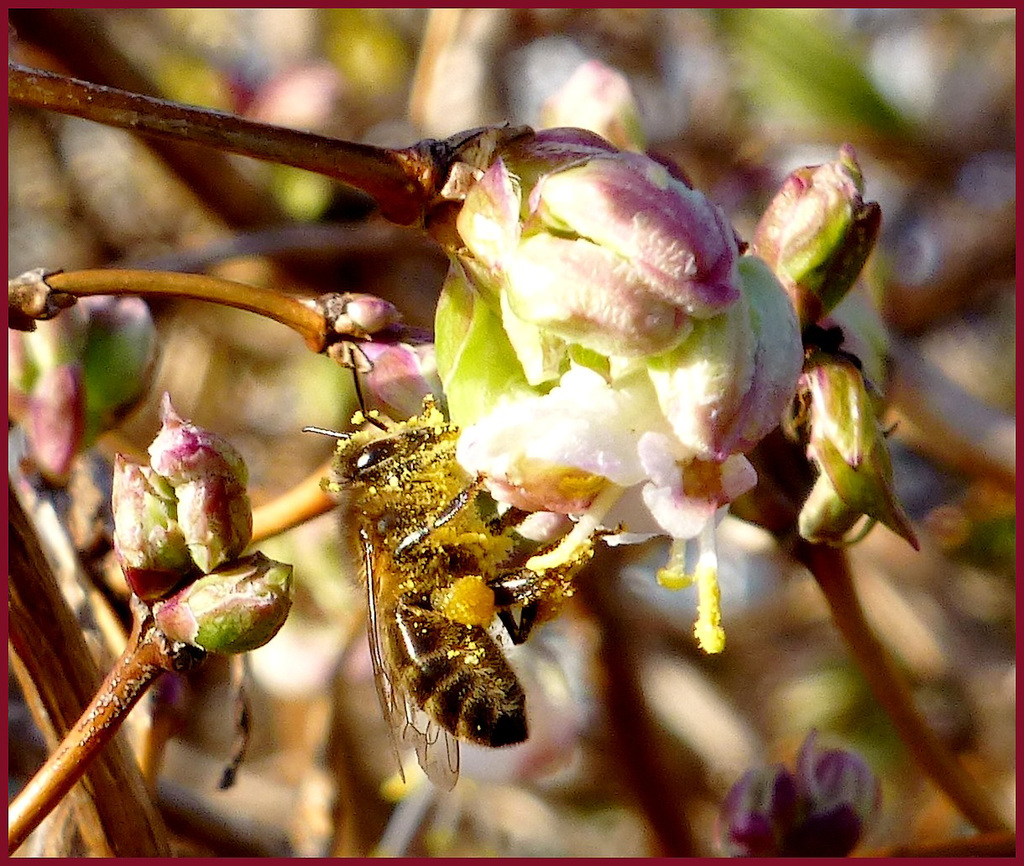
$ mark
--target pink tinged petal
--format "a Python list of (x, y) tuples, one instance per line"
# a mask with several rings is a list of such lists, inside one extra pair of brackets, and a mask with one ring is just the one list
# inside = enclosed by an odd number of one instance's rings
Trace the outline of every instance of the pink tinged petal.
[(747, 451), (778, 425), (784, 410), (794, 396), (804, 357), (796, 315), (786, 294), (765, 264), (755, 257), (743, 257), (739, 265), (744, 292), (742, 301), (721, 316), (695, 323), (693, 333), (678, 348), (649, 362), (649, 372), (663, 409), (680, 440), (704, 458), (722, 459), (731, 453)]
[(640, 154), (618, 153), (614, 157), (596, 158), (583, 165), (550, 174), (541, 180), (530, 195), (530, 207), (549, 229), (557, 233), (571, 233), (606, 248), (631, 263), (653, 295), (681, 308), (687, 314), (702, 318), (720, 312), (738, 299), (739, 291), (736, 267), (738, 252), (735, 235), (722, 211), (699, 192), (674, 179), (663, 166)]
[(650, 480), (642, 489), (644, 502), (661, 528), (672, 537), (678, 539), (694, 538), (702, 532), (719, 508), (753, 487), (756, 482), (756, 473), (747, 459), (737, 454), (721, 463), (698, 460), (678, 460), (673, 455), (673, 444), (667, 435), (646, 432), (639, 440), (638, 453)]
[(731, 431), (722, 444), (723, 450), (747, 452), (778, 425), (783, 413), (794, 398), (804, 356), (800, 327), (793, 307), (788, 295), (766, 265), (758, 257), (748, 256), (740, 260), (740, 270), (750, 310), (751, 326), (756, 342), (753, 378)]
[(542, 234), (523, 240), (507, 270), (509, 307), (519, 318), (539, 326), (566, 340), (604, 354), (639, 356), (667, 350), (679, 342), (688, 332), (688, 319), (683, 310), (651, 294), (637, 271), (628, 263), (610, 251), (585, 240), (570, 240)]
[(756, 343), (750, 324), (749, 308), (745, 297), (727, 312), (714, 318), (695, 322), (692, 332), (683, 343), (671, 351), (651, 359), (648, 365), (648, 372), (664, 414), (680, 442), (693, 453), (708, 459), (725, 458), (734, 439), (733, 428), (754, 378)]
[(458, 232), (469, 251), (481, 262), (490, 267), (498, 267), (508, 256), (519, 240), (521, 198), (518, 186), (507, 169), (503, 160), (499, 158), (479, 179), (472, 187), (468, 193), (456, 221)]

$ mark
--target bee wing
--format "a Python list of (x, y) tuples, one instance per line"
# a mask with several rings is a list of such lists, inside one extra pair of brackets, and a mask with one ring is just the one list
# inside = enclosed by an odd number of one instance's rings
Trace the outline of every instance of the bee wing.
[(377, 602), (380, 590), (380, 576), (374, 565), (374, 546), (366, 533), (361, 533), (366, 580), (369, 646), (375, 685), (382, 711), (388, 726), (393, 751), (402, 781), (406, 781), (401, 756), (402, 747), (414, 749), (419, 763), (427, 777), (440, 789), (447, 791), (453, 788), (458, 779), (460, 759), (458, 740), (447, 731), (435, 724), (395, 682), (391, 677), (385, 655)]
[(399, 707), (394, 685), (384, 661), (377, 605), (377, 597), (379, 593), (379, 577), (374, 567), (374, 546), (365, 533), (361, 532), (361, 537), (366, 575), (368, 626), (367, 630), (370, 654), (375, 686), (382, 711), (388, 726), (392, 749), (401, 779), (405, 781), (399, 742), (406, 724), (404, 707)]
[(405, 698), (405, 723), (402, 729), (402, 740), (416, 751), (418, 763), (432, 783), (442, 790), (449, 791), (453, 789), (459, 777), (460, 755), (458, 739), (449, 732), (439, 726), (421, 709), (411, 699)]

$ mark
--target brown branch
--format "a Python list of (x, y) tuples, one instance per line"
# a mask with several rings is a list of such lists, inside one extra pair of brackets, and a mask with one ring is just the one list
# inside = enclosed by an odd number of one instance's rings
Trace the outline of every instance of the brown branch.
[(437, 142), (427, 141), (402, 150), (375, 147), (253, 121), (229, 113), (179, 104), (26, 67), (9, 60), (9, 99), (13, 103), (75, 116), (149, 136), (200, 145), (312, 171), (349, 184), (371, 195), (379, 203), (383, 216), (396, 223), (409, 225), (417, 221), (445, 179), (438, 174), (448, 168), (438, 161)]
[(255, 544), (265, 539), (279, 534), (329, 511), (335, 504), (321, 487), (321, 481), (329, 472), (331, 463), (328, 461), (281, 496), (253, 510), (253, 527), (251, 544)]
[(800, 541), (795, 544), (794, 555), (812, 574), (821, 588), (830, 607), (833, 619), (876, 698), (887, 714), (904, 745), (917, 761), (924, 772), (952, 802), (967, 819), (981, 831), (1005, 831), (1007, 825), (987, 794), (963, 768), (930, 728), (915, 706), (906, 680), (885, 648), (868, 624), (856, 594), (846, 555), (841, 549)]
[(147, 616), (137, 623), (128, 646), (107, 677), (92, 701), (55, 751), (9, 806), (9, 853), (13, 853), (84, 774), (103, 749), (110, 743), (131, 710), (149, 687), (160, 675), (169, 670), (184, 671), (201, 661), (203, 654), (193, 648), (169, 642), (155, 626), (151, 618)]
[[(154, 97), (164, 96), (159, 85), (126, 54), (121, 45), (111, 38), (96, 10), (65, 9), (10, 9), (8, 18), (20, 41), (15, 48), (21, 48), (27, 43), (40, 47), (50, 56), (37, 62), (49, 69), (100, 84)], [(221, 217), (229, 226), (246, 229), (260, 228), (290, 221), (274, 199), (244, 175), (227, 155), (174, 142), (149, 138), (145, 143), (172, 173), (200, 197), (203, 205)]]
[[(79, 626), (63, 598), (30, 521), (9, 484), (9, 539), (10, 545), (8, 607), (9, 640), (17, 660), (16, 671), (23, 671), (22, 687), (45, 711), (35, 719), (52, 744), (57, 744), (100, 688), (101, 678), (89, 652)], [(126, 741), (118, 737), (96, 761), (82, 765), (85, 799), (105, 838), (104, 845), (113, 856), (167, 856), (169, 851), (164, 828)], [(13, 816), (9, 814), (9, 826), (23, 839), (31, 827), (17, 827)]]

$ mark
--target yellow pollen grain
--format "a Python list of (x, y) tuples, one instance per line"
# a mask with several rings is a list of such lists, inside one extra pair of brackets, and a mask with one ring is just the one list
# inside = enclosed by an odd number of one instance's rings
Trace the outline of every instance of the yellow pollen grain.
[(447, 618), (465, 625), (486, 627), (493, 619), (495, 612), (494, 593), (479, 575), (466, 575), (458, 579), (443, 592), (437, 609)]

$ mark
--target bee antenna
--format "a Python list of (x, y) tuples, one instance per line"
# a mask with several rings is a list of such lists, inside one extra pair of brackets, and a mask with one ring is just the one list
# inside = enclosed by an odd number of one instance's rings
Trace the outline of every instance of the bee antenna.
[[(360, 412), (368, 422), (385, 432), (390, 432), (390, 428), (372, 415), (367, 409), (365, 400), (359, 376), (359, 364), (352, 360), (348, 365), (352, 371), (355, 396), (356, 396)], [(352, 353), (358, 352), (365, 364), (365, 372), (372, 372), (373, 365), (360, 345), (353, 342), (349, 344)]]
[[(354, 389), (359, 408), (363, 415), (366, 415), (366, 406), (359, 378), (359, 374), (355, 364), (352, 365), (352, 370)], [(355, 348), (362, 354), (362, 350), (357, 347)]]
[(334, 431), (329, 429), (315, 426), (307, 426), (301, 429), (303, 433), (308, 432), (323, 435), (339, 440), (344, 441), (351, 438), (350, 434), (341, 432)]

